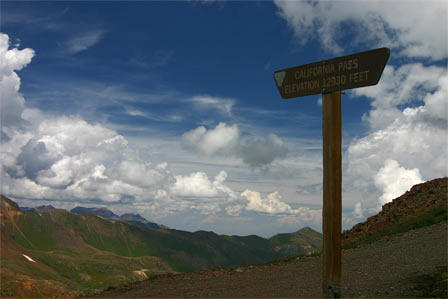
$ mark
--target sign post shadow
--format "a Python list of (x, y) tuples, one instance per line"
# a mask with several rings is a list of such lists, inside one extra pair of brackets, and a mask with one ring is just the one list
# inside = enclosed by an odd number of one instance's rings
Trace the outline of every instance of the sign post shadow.
[(341, 298), (341, 276), (342, 190), (341, 147), (342, 143), (341, 134), (342, 129), (341, 116), (341, 90), (377, 85), (390, 55), (390, 50), (385, 47), (372, 50), (281, 70), (274, 72), (274, 79), (280, 94), (285, 99), (322, 93), (323, 176), (323, 198), (322, 221), (323, 240), (322, 259), (322, 297), (327, 298)]

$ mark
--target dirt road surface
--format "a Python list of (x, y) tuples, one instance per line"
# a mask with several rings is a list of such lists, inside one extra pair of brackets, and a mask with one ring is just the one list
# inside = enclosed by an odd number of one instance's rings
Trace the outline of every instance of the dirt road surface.
[[(321, 296), (321, 261), (320, 256), (297, 259), (286, 262), (279, 262), (275, 264), (244, 267), (233, 269), (207, 270), (198, 272), (181, 274), (144, 281), (132, 285), (125, 289), (114, 290), (96, 295), (95, 297), (112, 298), (195, 297), (225, 297), (229, 298), (248, 297), (264, 298), (269, 297), (308, 298), (317, 298)], [(447, 223), (440, 223), (435, 225), (408, 232), (404, 234), (385, 238), (372, 244), (342, 252), (342, 297), (372, 298), (399, 297), (413, 298), (420, 295), (422, 291), (409, 281), (410, 277), (433, 273), (437, 266), (447, 266)]]

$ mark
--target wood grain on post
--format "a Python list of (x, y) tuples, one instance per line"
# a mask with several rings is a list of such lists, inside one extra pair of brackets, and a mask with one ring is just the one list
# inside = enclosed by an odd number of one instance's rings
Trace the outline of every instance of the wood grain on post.
[(322, 277), (323, 298), (339, 298), (341, 295), (341, 223), (342, 216), (341, 209), (341, 203), (342, 199), (341, 192), (342, 177), (341, 168), (341, 92), (332, 92), (334, 93), (323, 94), (323, 121), (322, 125), (323, 131), (323, 210), (322, 214), (323, 222), (323, 226)]

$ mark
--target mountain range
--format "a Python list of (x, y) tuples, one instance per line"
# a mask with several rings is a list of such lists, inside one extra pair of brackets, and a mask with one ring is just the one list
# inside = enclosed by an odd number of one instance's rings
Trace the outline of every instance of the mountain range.
[(35, 208), (25, 207), (19, 207), (19, 208), (22, 212), (31, 213), (39, 213), (46, 212), (51, 210), (55, 210), (56, 208), (51, 205), (41, 205), (43, 206), (33, 207)]
[[(307, 226), (293, 233), (279, 234), (267, 239), (255, 235), (245, 236), (228, 236), (205, 231), (189, 232), (167, 228), (156, 223), (157, 227), (148, 226), (149, 221), (137, 214), (126, 214), (119, 216), (104, 208), (86, 208), (78, 207), (70, 211), (47, 206), (30, 209), (22, 209), (12, 200), (1, 195), (0, 211), (1, 223), (1, 243), (0, 296), (39, 297), (72, 297), (91, 294), (103, 290), (122, 286), (135, 281), (151, 278), (155, 276), (226, 267), (238, 267), (262, 264), (289, 257), (319, 254), (322, 246), (322, 235)], [(341, 234), (344, 248), (356, 247), (371, 242), (384, 235), (401, 234), (409, 230), (447, 220), (448, 178), (444, 177), (417, 185), (400, 197), (383, 206), (379, 213)]]
[(125, 214), (120, 217), (104, 209), (76, 208), (70, 212), (62, 209), (48, 208), (37, 208), (23, 212), (14, 201), (1, 195), (1, 296), (34, 297), (37, 293), (41, 296), (73, 296), (79, 293), (88, 293), (161, 274), (200, 270), (208, 268), (242, 266), (265, 263), (280, 258), (318, 253), (321, 249), (322, 235), (310, 228), (304, 228), (294, 233), (276, 235), (268, 239), (253, 235), (247, 236), (228, 236), (205, 231), (189, 232), (159, 226), (153, 227), (151, 223), (139, 215)]
[[(110, 210), (104, 207), (95, 207), (91, 208), (81, 207), (76, 207), (70, 210), (71, 213), (83, 215), (88, 214), (93, 214), (112, 221), (120, 221), (131, 224), (144, 227), (156, 229), (167, 228), (166, 226), (151, 222), (146, 219), (138, 214), (127, 213), (120, 216), (117, 215)], [(33, 207), (35, 208), (25, 207), (18, 207), (22, 212), (31, 213), (39, 213), (46, 212), (57, 209), (51, 205), (42, 205), (44, 206)]]
[(83, 215), (88, 214), (93, 214), (104, 218), (109, 220), (116, 221), (121, 221), (126, 223), (148, 228), (157, 229), (168, 228), (168, 227), (151, 222), (145, 219), (145, 218), (138, 214), (127, 213), (120, 216), (117, 215), (105, 207), (97, 208), (96, 207), (92, 208), (76, 207), (70, 210), (71, 213)]

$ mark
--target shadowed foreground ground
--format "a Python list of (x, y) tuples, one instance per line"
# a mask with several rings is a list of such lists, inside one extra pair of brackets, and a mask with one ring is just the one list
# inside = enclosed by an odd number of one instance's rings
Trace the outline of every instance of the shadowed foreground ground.
[[(442, 286), (434, 287), (432, 277), (438, 267), (447, 267), (447, 224), (445, 222), (416, 230), (410, 231), (400, 236), (386, 237), (372, 244), (343, 252), (342, 261), (342, 273), (343, 297), (409, 297), (430, 296), (443, 297), (447, 297), (446, 273), (442, 281)], [(176, 275), (149, 280), (134, 284), (125, 289), (113, 290), (98, 295), (95, 297), (120, 297), (124, 298), (137, 297), (141, 298), (156, 297), (312, 297), (319, 297), (321, 293), (321, 262), (320, 257), (309, 257), (270, 265), (245, 267), (234, 269), (210, 270)]]

